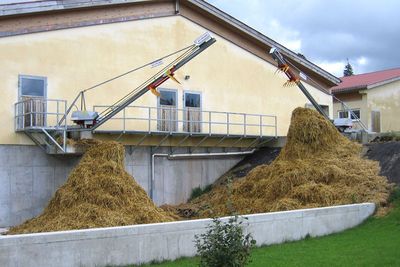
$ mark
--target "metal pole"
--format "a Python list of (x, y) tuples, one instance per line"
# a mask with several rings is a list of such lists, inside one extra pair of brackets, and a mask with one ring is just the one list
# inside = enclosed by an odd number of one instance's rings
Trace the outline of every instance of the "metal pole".
[(148, 133), (152, 132), (151, 131), (151, 107), (148, 107), (148, 113), (149, 117), (148, 122)]
[(56, 125), (58, 129), (59, 125), (59, 123), (58, 125), (59, 119), (59, 101), (58, 100), (56, 101), (57, 105), (57, 115), (56, 116), (57, 124)]
[(212, 128), (211, 123), (211, 111), (207, 112), (209, 113), (209, 135), (211, 135), (211, 126)]
[(23, 117), (22, 122), (22, 128), (25, 128), (25, 101), (23, 101), (22, 104), (22, 119)]
[(169, 131), (171, 135), (172, 132), (172, 108), (169, 108), (169, 116), (170, 114), (169, 119)]
[(33, 102), (33, 99), (30, 99), (29, 106), (30, 104), (29, 112), (30, 110), (30, 127), (32, 127), (33, 119), (33, 115), (32, 108), (33, 104), (32, 106)]
[(246, 138), (246, 120), (247, 122), (246, 118), (246, 114), (244, 112), (243, 117), (244, 115), (243, 121), (244, 119), (244, 135)]
[(226, 115), (227, 113), (227, 136), (229, 136), (229, 114), (227, 111)]
[(123, 109), (123, 133), (127, 132), (126, 131), (126, 124), (125, 126), (126, 122), (126, 109), (127, 108)]

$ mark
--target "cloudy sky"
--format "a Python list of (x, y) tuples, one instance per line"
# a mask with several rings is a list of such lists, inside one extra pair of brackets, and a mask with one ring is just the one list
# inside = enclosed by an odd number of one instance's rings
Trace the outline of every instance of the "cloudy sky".
[(292, 50), (303, 54), (310, 60), (338, 77), (343, 76), (343, 70), (348, 58), (356, 74), (375, 71), (389, 68), (400, 67), (400, 0), (394, 0), (300, 0), (206, 0), (215, 6)]

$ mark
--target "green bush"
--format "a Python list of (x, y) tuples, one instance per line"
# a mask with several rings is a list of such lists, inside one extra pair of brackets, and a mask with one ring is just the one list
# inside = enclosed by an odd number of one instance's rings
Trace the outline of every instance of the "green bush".
[(241, 267), (250, 262), (250, 250), (254, 247), (256, 242), (250, 234), (245, 235), (243, 229), (243, 219), (239, 219), (237, 215), (229, 219), (228, 222), (223, 222), (217, 218), (213, 219), (213, 223), (208, 226), (207, 231), (203, 234), (195, 236), (195, 243), (200, 260), (199, 266), (204, 267)]
[(194, 199), (210, 191), (211, 191), (212, 187), (212, 184), (205, 186), (204, 188), (198, 187), (192, 189), (191, 194), (189, 200), (189, 201)]

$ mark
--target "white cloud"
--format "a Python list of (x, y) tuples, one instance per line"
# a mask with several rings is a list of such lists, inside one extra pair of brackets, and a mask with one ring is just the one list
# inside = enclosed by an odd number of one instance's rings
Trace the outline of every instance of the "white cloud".
[(361, 73), (400, 66), (400, 53), (393, 53), (400, 42), (400, 21), (397, 16), (400, 8), (400, 1), (396, 0), (373, 1), (357, 0), (337, 0), (333, 1), (319, 0), (289, 0), (277, 1), (255, 0), (207, 0), (229, 14), (261, 32), (270, 38), (287, 47), (306, 56), (306, 58), (318, 64), (335, 75), (342, 76), (344, 67), (346, 63), (346, 57), (349, 59), (355, 73)]
[(356, 62), (357, 62), (358, 65), (363, 66), (367, 64), (368, 63), (368, 59), (366, 57), (362, 56), (358, 58)]
[(324, 61), (318, 62), (319, 61), (315, 62), (318, 66), (336, 76), (337, 77), (342, 77), (344, 68), (347, 63), (346, 61)]

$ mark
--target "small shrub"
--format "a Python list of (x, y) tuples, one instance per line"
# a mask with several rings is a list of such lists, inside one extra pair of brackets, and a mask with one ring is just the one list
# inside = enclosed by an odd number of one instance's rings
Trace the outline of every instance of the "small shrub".
[(212, 187), (212, 184), (210, 184), (203, 188), (199, 187), (193, 188), (190, 196), (189, 201), (194, 199), (202, 195), (203, 194), (208, 192), (211, 191)]
[(250, 234), (245, 235), (243, 229), (243, 220), (239, 220), (238, 215), (230, 218), (228, 222), (224, 223), (220, 219), (216, 218), (213, 219), (213, 223), (209, 225), (207, 231), (203, 234), (195, 236), (195, 243), (199, 257), (200, 255), (200, 262), (199, 266), (204, 267), (219, 267), (223, 266), (230, 267), (241, 267), (250, 262), (250, 250), (254, 247), (256, 242)]
[(389, 197), (389, 201), (390, 203), (400, 200), (400, 187), (398, 186), (394, 188)]

